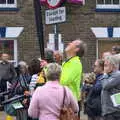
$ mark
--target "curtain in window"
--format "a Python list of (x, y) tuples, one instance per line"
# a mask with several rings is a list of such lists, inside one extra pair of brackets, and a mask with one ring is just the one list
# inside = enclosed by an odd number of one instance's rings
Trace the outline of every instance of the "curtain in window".
[(15, 0), (8, 0), (8, 4), (14, 4)]
[[(97, 3), (100, 4), (104, 4), (105, 1), (105, 4), (119, 4), (119, 0), (97, 0)], [(113, 2), (112, 3), (112, 1), (113, 1)]]
[(97, 3), (100, 4), (104, 4), (104, 0), (97, 0)]
[(105, 0), (105, 4), (111, 4), (111, 0)]
[(119, 0), (113, 0), (113, 4), (119, 4)]
[(0, 4), (6, 4), (6, 0), (0, 0)]

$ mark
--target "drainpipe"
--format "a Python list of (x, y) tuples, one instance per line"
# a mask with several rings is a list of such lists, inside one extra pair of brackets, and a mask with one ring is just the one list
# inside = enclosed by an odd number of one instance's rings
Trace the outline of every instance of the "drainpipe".
[(41, 5), (40, 0), (33, 0), (34, 6), (35, 15), (36, 25), (38, 40), (40, 51), (41, 57), (43, 60), (44, 56), (44, 40), (43, 29), (42, 16)]

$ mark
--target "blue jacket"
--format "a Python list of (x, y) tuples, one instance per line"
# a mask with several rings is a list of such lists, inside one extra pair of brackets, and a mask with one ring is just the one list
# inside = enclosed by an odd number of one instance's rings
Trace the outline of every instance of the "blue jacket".
[(101, 95), (102, 85), (102, 80), (101, 79), (103, 78), (103, 74), (98, 74), (96, 77), (96, 81), (92, 88), (93, 92), (95, 96), (100, 96)]
[(96, 76), (96, 81), (92, 88), (91, 88), (89, 93), (87, 97), (86, 104), (86, 111), (88, 115), (89, 116), (93, 117), (94, 116), (101, 116), (101, 97), (102, 83), (103, 74), (100, 74)]

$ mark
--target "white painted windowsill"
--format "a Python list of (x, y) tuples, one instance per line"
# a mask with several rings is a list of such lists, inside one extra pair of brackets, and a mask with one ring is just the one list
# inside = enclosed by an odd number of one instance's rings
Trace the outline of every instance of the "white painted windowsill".
[(0, 4), (0, 8), (17, 8), (17, 4)]
[(109, 4), (97, 4), (96, 7), (96, 9), (120, 9), (120, 3), (119, 5), (115, 5), (111, 4), (113, 5)]

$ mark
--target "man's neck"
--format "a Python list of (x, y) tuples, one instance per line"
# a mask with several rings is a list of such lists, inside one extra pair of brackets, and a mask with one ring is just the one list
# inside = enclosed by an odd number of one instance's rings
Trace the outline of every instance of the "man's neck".
[(76, 56), (76, 54), (67, 54), (67, 59), (69, 59)]

